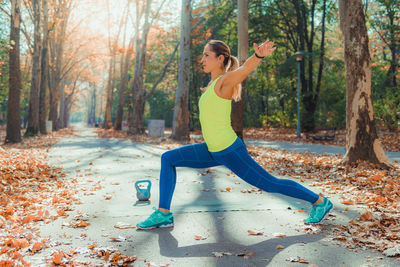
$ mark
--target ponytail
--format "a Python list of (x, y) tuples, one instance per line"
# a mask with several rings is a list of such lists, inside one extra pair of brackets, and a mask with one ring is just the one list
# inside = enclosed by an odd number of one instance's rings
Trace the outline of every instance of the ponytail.
[[(239, 62), (238, 59), (230, 54), (230, 50), (228, 46), (222, 41), (218, 40), (210, 40), (207, 44), (211, 49), (214, 53), (215, 52), (217, 57), (223, 54), (224, 58), (223, 64), (226, 71), (228, 72), (236, 70), (239, 66)], [(242, 92), (241, 84), (237, 84), (233, 89), (233, 93), (232, 98), (236, 102), (240, 101), (241, 97), (241, 90)]]
[[(231, 55), (229, 59), (229, 64), (227, 68), (227, 72), (236, 70), (239, 66), (239, 62), (237, 58)], [(241, 84), (240, 82), (239, 84), (235, 85), (233, 89), (233, 93), (232, 98), (233, 98), (235, 102), (239, 102), (241, 99), (241, 93), (242, 89)]]

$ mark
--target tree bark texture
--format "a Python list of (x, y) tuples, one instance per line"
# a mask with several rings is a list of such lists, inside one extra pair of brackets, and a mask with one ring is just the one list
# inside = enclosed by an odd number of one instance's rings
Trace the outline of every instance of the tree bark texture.
[(47, 105), (46, 98), (48, 82), (48, 24), (48, 0), (42, 0), (43, 6), (43, 35), (41, 55), (41, 77), (39, 97), (39, 126), (40, 134), (47, 134), (46, 124), (47, 118), (46, 114), (47, 112)]
[(10, 38), (10, 42), (11, 46), (9, 50), (9, 89), (7, 117), (7, 123), (6, 136), (5, 143), (15, 143), (21, 141), (20, 116), (20, 103), (21, 83), (20, 60), (20, 23), (21, 19), (20, 15), (20, 0), (11, 0), (11, 15)]
[(113, 76), (114, 62), (114, 55), (111, 55), (109, 66), (109, 73), (107, 86), (106, 91), (106, 103), (104, 119), (103, 127), (104, 129), (108, 129), (112, 127), (111, 117), (112, 99), (113, 82), (114, 78)]
[(190, 118), (188, 97), (189, 95), (190, 69), (190, 45), (191, 41), (190, 37), (191, 27), (191, 0), (182, 0), (181, 19), (180, 48), (178, 80), (178, 86), (176, 94), (175, 105), (173, 119), (173, 125), (171, 138), (175, 140), (179, 140), (181, 141), (190, 139), (189, 126), (189, 122)]
[(135, 64), (134, 79), (131, 90), (132, 98), (132, 102), (130, 103), (131, 113), (129, 117), (128, 126), (128, 134), (133, 134), (133, 135), (145, 133), (144, 122), (144, 83), (143, 81), (144, 77), (144, 73), (146, 52), (147, 38), (150, 27), (149, 17), (151, 5), (152, 0), (147, 0), (146, 3), (144, 17), (145, 20), (141, 36), (139, 36), (139, 19), (140, 17), (138, 9), (139, 9), (139, 4), (137, 0), (136, 5), (136, 16), (137, 14), (136, 29), (137, 35), (135, 53)]
[(58, 127), (60, 120), (58, 120), (59, 116), (58, 111), (58, 107), (62, 108), (61, 107), (60, 102), (63, 88), (61, 88), (62, 74), (62, 66), (64, 62), (64, 56), (63, 58), (64, 50), (65, 40), (67, 25), (70, 13), (71, 4), (70, 0), (64, 0), (60, 1), (55, 9), (54, 20), (57, 20), (59, 24), (56, 25), (55, 29), (52, 33), (52, 35), (49, 39), (49, 54), (51, 65), (49, 79), (50, 101), (50, 105), (49, 118), (52, 122), (52, 129), (55, 131), (59, 129)]
[[(248, 57), (249, 50), (248, 39), (248, 0), (238, 0), (238, 51), (239, 65), (241, 65), (245, 62)], [(244, 106), (245, 88), (246, 80), (244, 80), (241, 85), (242, 86), (241, 99), (239, 102), (232, 101), (232, 109), (231, 116), (232, 126), (237, 135), (243, 140), (243, 120)]]
[(88, 125), (93, 126), (95, 126), (96, 122), (96, 115), (95, 117), (96, 111), (96, 83), (90, 82), (89, 85), (89, 91), (90, 93), (88, 103), (88, 122), (87, 120)]
[(133, 47), (132, 48), (133, 40), (131, 41), (129, 45), (127, 50), (126, 53), (121, 55), (121, 78), (119, 96), (119, 102), (117, 114), (114, 127), (115, 130), (122, 130), (123, 112), (123, 108), (125, 103), (125, 99), (127, 87), (128, 80), (127, 78), (131, 60)]
[(29, 107), (28, 120), (28, 125), (24, 136), (34, 136), (38, 135), (39, 131), (39, 95), (41, 72), (40, 55), (41, 51), (40, 46), (40, 35), (41, 15), (40, 0), (32, 0), (33, 13), (34, 25), (34, 46), (32, 58), (32, 69), (31, 86)]
[(346, 153), (343, 160), (344, 163), (349, 164), (353, 163), (359, 160), (364, 160), (381, 165), (383, 167), (390, 167), (391, 165), (379, 141), (374, 121), (374, 116), (372, 100), (371, 66), (371, 62), (369, 50), (369, 43), (362, 2), (361, 0), (348, 1), (346, 0), (339, 0), (340, 27), (344, 38), (344, 55), (346, 70)]

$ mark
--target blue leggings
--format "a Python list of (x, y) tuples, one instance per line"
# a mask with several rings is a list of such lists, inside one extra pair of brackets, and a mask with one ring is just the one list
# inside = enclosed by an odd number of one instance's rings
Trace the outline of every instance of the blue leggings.
[(209, 152), (205, 143), (193, 144), (180, 147), (163, 153), (161, 159), (160, 186), (160, 195), (159, 208), (170, 209), (171, 202), (176, 183), (176, 167), (207, 168), (215, 166), (224, 165), (239, 177), (251, 185), (268, 192), (275, 193), (280, 193), (292, 197), (304, 200), (313, 203), (317, 201), (320, 196), (296, 182), (288, 179), (278, 179), (270, 174), (260, 166), (257, 162), (252, 159), (240, 138), (237, 138), (233, 144), (224, 150), (217, 152)]

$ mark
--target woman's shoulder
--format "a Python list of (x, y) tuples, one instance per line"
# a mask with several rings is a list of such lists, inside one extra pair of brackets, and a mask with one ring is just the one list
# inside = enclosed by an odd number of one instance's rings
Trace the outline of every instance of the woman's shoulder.
[(229, 100), (232, 98), (233, 90), (233, 86), (231, 89), (231, 86), (227, 86), (226, 82), (225, 82), (228, 77), (229, 79), (229, 75), (227, 76), (228, 71), (227, 73), (226, 73), (220, 77), (214, 86), (214, 90), (217, 95), (218, 96), (225, 99)]

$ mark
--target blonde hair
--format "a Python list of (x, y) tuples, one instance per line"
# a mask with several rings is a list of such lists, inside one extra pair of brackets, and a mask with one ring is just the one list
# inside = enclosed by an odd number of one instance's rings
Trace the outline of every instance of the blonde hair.
[[(224, 67), (227, 72), (236, 70), (239, 66), (239, 62), (238, 59), (230, 54), (230, 49), (228, 45), (222, 41), (218, 40), (211, 40), (207, 43), (213, 52), (215, 52), (217, 57), (221, 55), (225, 56), (224, 57)], [(232, 98), (236, 102), (240, 101), (241, 99), (241, 92), (242, 90), (240, 82), (239, 84), (235, 85), (233, 89), (233, 93)]]

